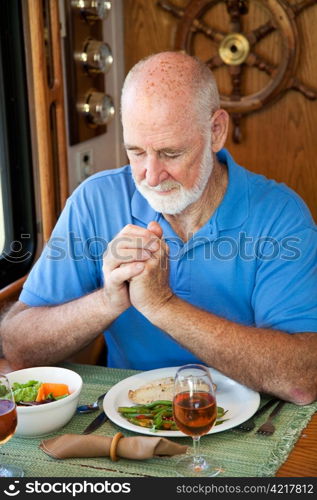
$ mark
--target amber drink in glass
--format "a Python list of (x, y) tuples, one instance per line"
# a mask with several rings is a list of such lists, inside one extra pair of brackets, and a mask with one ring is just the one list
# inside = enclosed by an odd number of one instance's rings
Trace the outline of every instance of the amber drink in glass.
[[(17, 424), (17, 412), (14, 398), (9, 381), (5, 375), (0, 373), (0, 447), (6, 443), (14, 434)], [(3, 464), (0, 460), (0, 477), (22, 477), (24, 474), (22, 469), (13, 465)]]
[(176, 471), (179, 475), (193, 477), (210, 477), (218, 475), (221, 469), (220, 467), (210, 461), (210, 459), (200, 454), (200, 437), (208, 433), (215, 423), (217, 416), (217, 406), (215, 392), (210, 372), (207, 367), (197, 364), (191, 364), (180, 367), (177, 371), (174, 383), (173, 414), (178, 427), (183, 433), (193, 438), (193, 447), (194, 451), (193, 456), (185, 456), (178, 461)]

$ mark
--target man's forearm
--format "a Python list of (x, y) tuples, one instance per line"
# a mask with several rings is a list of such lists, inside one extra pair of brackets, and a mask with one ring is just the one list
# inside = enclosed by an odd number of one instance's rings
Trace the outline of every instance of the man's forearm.
[(15, 313), (8, 313), (2, 324), (2, 338), (4, 354), (14, 369), (30, 366), (55, 363), (65, 359), (86, 346), (120, 314), (108, 305), (102, 289), (70, 302), (61, 305), (46, 307), (28, 307)]
[(232, 322), (197, 308), (173, 295), (171, 300), (165, 305), (159, 313), (146, 315), (151, 322), (172, 336), (175, 340), (195, 354), (202, 361), (224, 373), (228, 376), (256, 390), (275, 394), (280, 397), (301, 404), (308, 404), (317, 398), (317, 333), (288, 334), (280, 331), (250, 327)]

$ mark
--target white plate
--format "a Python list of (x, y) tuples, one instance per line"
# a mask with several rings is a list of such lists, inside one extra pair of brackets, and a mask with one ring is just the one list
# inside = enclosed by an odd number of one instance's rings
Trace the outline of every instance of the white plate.
[[(128, 430), (143, 434), (170, 437), (184, 437), (183, 432), (166, 430), (152, 432), (149, 428), (134, 425), (124, 418), (116, 409), (120, 406), (133, 406), (133, 402), (128, 397), (128, 391), (136, 389), (152, 381), (166, 377), (174, 377), (178, 367), (170, 367), (143, 372), (131, 376), (121, 381), (112, 387), (105, 396), (103, 404), (104, 410), (110, 420), (119, 426)], [(258, 408), (260, 403), (260, 397), (259, 393), (252, 390), (227, 377), (211, 367), (210, 369), (211, 374), (214, 382), (217, 386), (216, 396), (218, 405), (228, 411), (224, 418), (228, 420), (212, 428), (208, 434), (221, 432), (232, 428), (245, 421), (253, 415)]]

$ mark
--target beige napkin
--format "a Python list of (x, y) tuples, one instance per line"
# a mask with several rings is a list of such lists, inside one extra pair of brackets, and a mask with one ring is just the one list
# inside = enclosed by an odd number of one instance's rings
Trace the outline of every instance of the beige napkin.
[[(66, 434), (64, 435), (42, 441), (40, 447), (44, 452), (54, 458), (61, 459), (73, 457), (95, 457), (110, 456), (110, 450), (113, 437), (94, 435), (88, 435)], [(140, 460), (147, 459), (157, 456), (170, 456), (185, 453), (187, 449), (187, 445), (181, 445), (164, 438), (147, 436), (134, 436), (132, 437), (122, 437), (116, 442), (115, 453), (117, 457)]]

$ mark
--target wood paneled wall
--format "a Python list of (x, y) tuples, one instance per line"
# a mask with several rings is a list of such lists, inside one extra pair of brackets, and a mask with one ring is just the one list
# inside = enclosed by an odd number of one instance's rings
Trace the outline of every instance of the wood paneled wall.
[[(241, 144), (233, 143), (230, 131), (226, 146), (238, 162), (251, 170), (287, 184), (303, 197), (317, 222), (317, 142), (316, 138), (317, 118), (317, 100), (310, 101), (296, 91), (289, 91), (280, 100), (262, 110), (249, 115), (242, 121), (242, 128), (243, 139)], [(180, 21), (157, 6), (156, 0), (124, 0), (125, 46), (126, 72), (144, 56), (164, 50), (173, 50), (177, 25)], [(296, 19), (299, 35), (300, 55), (296, 75), (306, 84), (317, 89), (317, 1), (316, 4), (300, 14)], [(264, 55), (269, 61), (278, 63), (280, 59), (280, 39), (278, 34), (274, 33), (262, 40), (256, 48), (257, 52)], [(206, 20), (211, 26), (228, 31), (228, 17), (224, 3), (220, 3), (207, 13)], [(244, 26), (249, 29), (254, 29), (268, 19), (266, 14), (260, 6), (258, 0), (249, 0), (250, 9)], [(250, 67), (247, 71), (247, 77), (244, 83), (244, 93), (248, 94), (262, 88), (268, 78), (266, 74)], [(194, 46), (195, 54), (205, 60), (215, 53), (215, 45), (200, 34)], [(214, 73), (222, 94), (228, 92), (230, 83), (226, 69), (219, 69)], [(172, 0), (175, 6), (185, 7), (190, 0)], [(300, 0), (288, 0), (288, 4), (297, 4)]]

